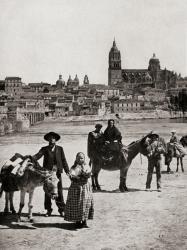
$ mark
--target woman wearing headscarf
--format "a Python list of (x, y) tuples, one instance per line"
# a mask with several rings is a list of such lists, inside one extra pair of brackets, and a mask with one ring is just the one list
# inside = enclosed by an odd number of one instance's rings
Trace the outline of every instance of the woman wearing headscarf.
[(94, 210), (94, 206), (92, 192), (91, 183), (90, 185), (89, 179), (91, 175), (91, 170), (90, 166), (85, 163), (85, 156), (82, 152), (78, 152), (76, 156), (76, 159), (73, 166), (71, 167), (70, 172), (71, 185), (68, 191), (67, 202), (66, 201), (65, 214), (64, 219), (67, 221), (71, 221), (76, 223), (76, 226), (80, 228), (84, 227), (88, 227), (87, 224), (87, 220), (89, 219), (93, 219)]
[(108, 144), (108, 148), (112, 151), (119, 151), (121, 147), (122, 141), (121, 143), (122, 138), (121, 133), (115, 125), (115, 123), (114, 119), (109, 119), (108, 121), (108, 125), (104, 132), (104, 139), (106, 144)]

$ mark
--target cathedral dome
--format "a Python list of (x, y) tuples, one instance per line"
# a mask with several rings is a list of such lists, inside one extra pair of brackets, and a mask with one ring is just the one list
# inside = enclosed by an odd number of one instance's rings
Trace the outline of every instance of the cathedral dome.
[(148, 70), (152, 71), (159, 70), (160, 70), (160, 62), (158, 58), (157, 59), (155, 54), (156, 53), (154, 53), (152, 58), (150, 58), (149, 63)]
[(154, 55), (150, 58), (149, 63), (160, 63), (159, 59), (156, 57), (155, 53), (152, 54)]
[(60, 86), (64, 86), (65, 85), (65, 81), (62, 79), (62, 75), (59, 75), (59, 79), (56, 81), (56, 85)]

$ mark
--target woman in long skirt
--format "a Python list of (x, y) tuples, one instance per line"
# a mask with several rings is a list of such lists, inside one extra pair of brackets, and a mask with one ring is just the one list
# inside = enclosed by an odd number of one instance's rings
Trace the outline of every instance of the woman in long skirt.
[(94, 206), (92, 192), (91, 183), (90, 185), (89, 179), (91, 175), (91, 169), (85, 162), (85, 157), (83, 153), (79, 152), (80, 153), (77, 153), (75, 162), (73, 166), (71, 167), (70, 172), (71, 184), (69, 189), (66, 203), (64, 220), (68, 221), (72, 221), (75, 222), (77, 227), (88, 227), (87, 224), (87, 220), (89, 219), (93, 219), (94, 210)]

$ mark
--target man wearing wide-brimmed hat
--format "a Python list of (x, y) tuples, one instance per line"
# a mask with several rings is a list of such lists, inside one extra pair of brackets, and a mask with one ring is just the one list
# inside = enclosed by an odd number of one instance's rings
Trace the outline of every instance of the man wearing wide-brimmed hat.
[[(63, 148), (61, 146), (57, 146), (56, 143), (60, 138), (60, 135), (54, 132), (50, 132), (44, 135), (44, 139), (49, 142), (49, 145), (41, 148), (38, 153), (33, 156), (32, 156), (35, 160), (39, 160), (43, 155), (43, 167), (49, 170), (52, 170), (56, 169), (57, 171), (57, 176), (59, 180), (58, 185), (58, 196), (56, 199), (56, 204), (58, 208), (58, 210), (61, 216), (63, 216), (65, 204), (64, 201), (62, 189), (62, 182), (61, 175), (64, 169), (67, 175), (69, 175), (69, 169), (64, 152)], [(51, 202), (51, 198), (45, 194), (44, 206), (47, 211), (46, 216), (50, 216), (52, 212)]]
[(157, 188), (158, 192), (162, 191), (161, 190), (161, 163), (162, 157), (161, 159), (161, 154), (165, 153), (165, 146), (160, 138), (158, 133), (152, 130), (148, 137), (148, 145), (147, 149), (149, 153), (148, 158), (148, 171), (146, 185), (146, 191), (149, 191), (151, 187), (152, 175), (153, 175), (154, 167), (156, 170)]

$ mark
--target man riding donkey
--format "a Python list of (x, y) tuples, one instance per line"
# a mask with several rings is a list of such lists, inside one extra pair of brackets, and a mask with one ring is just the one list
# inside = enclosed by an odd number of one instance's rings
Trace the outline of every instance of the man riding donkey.
[(174, 147), (175, 155), (179, 157), (181, 156), (181, 157), (185, 155), (186, 154), (185, 150), (180, 142), (179, 138), (178, 138), (176, 130), (172, 130), (171, 133), (170, 144), (171, 145)]
[(147, 146), (147, 151), (150, 153), (147, 155), (148, 161), (148, 171), (146, 185), (146, 191), (150, 191), (152, 178), (154, 167), (156, 170), (157, 190), (159, 192), (161, 192), (161, 164), (162, 160), (161, 155), (166, 153), (165, 148), (166, 150), (166, 146), (164, 141), (157, 133), (152, 131), (149, 135), (146, 140)]
[(170, 141), (167, 144), (167, 154), (165, 158), (165, 163), (167, 166), (167, 172), (169, 173), (171, 172), (170, 165), (171, 162), (173, 157), (177, 158), (177, 167), (176, 172), (178, 172), (179, 160), (181, 164), (181, 168), (184, 173), (183, 163), (182, 158), (186, 155), (186, 151), (184, 147), (186, 146), (186, 145), (185, 141), (184, 143), (185, 137), (184, 135), (180, 140), (178, 137), (176, 130), (172, 130), (171, 133)]
[[(114, 123), (115, 123), (113, 119), (109, 119), (111, 120), (108, 120), (108, 127), (105, 129), (104, 134), (101, 130), (102, 126), (101, 124), (96, 124), (95, 129), (95, 130), (89, 133), (88, 138), (88, 156), (90, 159), (90, 164), (94, 165), (94, 169), (100, 168), (100, 166), (104, 161), (104, 164), (109, 164), (107, 165), (113, 164), (113, 161), (117, 159), (120, 154), (121, 150), (123, 146), (121, 141), (122, 137), (120, 131), (115, 127)], [(94, 190), (100, 190), (100, 187), (97, 181), (97, 177), (98, 173), (93, 173), (92, 176), (92, 185)]]

